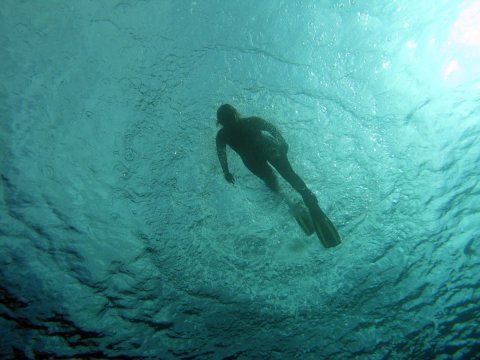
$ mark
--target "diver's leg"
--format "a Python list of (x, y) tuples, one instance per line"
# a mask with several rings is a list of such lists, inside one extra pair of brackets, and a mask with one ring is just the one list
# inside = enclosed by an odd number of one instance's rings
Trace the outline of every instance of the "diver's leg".
[(318, 201), (313, 192), (309, 189), (301, 178), (296, 174), (292, 168), (286, 155), (274, 157), (268, 160), (286, 181), (301, 195), (305, 203), (309, 209), (318, 207)]
[(246, 167), (255, 175), (264, 181), (269, 188), (276, 193), (279, 193), (280, 190), (277, 177), (276, 176), (269, 164), (265, 161), (250, 159), (242, 159)]

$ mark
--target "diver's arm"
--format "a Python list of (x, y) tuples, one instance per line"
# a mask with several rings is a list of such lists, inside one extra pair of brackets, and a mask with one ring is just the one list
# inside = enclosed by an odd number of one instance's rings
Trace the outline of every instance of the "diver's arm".
[(285, 153), (288, 152), (288, 145), (286, 141), (277, 128), (272, 124), (261, 118), (257, 117), (255, 117), (253, 121), (254, 121), (256, 127), (261, 130), (263, 131), (267, 131), (269, 133), (277, 140), (280, 145), (285, 151)]
[(222, 137), (221, 132), (219, 132), (218, 134), (217, 132), (216, 142), (216, 146), (218, 158), (220, 162), (224, 175), (225, 179), (229, 182), (233, 184), (235, 180), (233, 176), (229, 171), (226, 152), (226, 144)]

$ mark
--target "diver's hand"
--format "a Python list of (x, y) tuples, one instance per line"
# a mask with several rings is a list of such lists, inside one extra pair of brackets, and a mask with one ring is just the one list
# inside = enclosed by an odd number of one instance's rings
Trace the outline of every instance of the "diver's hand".
[(289, 149), (289, 148), (288, 144), (284, 141), (283, 141), (280, 146), (281, 150), (284, 154), (287, 154)]
[(229, 172), (225, 174), (225, 178), (228, 182), (233, 184), (235, 183), (235, 179), (233, 175), (234, 174), (232, 174)]

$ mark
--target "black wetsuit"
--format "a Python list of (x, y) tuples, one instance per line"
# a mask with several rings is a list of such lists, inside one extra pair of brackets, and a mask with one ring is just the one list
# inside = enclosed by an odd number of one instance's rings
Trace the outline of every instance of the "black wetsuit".
[(259, 117), (250, 117), (248, 118), (241, 118), (231, 125), (225, 126), (218, 131), (216, 139), (217, 152), (224, 174), (233, 178), (228, 169), (228, 165), (226, 155), (226, 145), (228, 145), (241, 157), (244, 164), (251, 172), (264, 181), (267, 186), (275, 192), (279, 192), (278, 180), (270, 165), (272, 165), (279, 173), (302, 197), (305, 203), (309, 208), (318, 206), (316, 197), (307, 187), (303, 181), (294, 171), (291, 166), (287, 157), (288, 145), (277, 129), (270, 123)]

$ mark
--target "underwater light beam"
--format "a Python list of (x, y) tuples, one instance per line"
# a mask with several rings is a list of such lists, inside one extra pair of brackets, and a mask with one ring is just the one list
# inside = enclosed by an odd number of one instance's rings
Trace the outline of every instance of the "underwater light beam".
[[(480, 1), (477, 0), (473, 2), (469, 1), (464, 2), (463, 6), (464, 8), (460, 13), (450, 30), (450, 35), (444, 47), (448, 59), (443, 68), (443, 78), (445, 81), (457, 83), (467, 80), (474, 79), (480, 75)], [(475, 80), (478, 81), (477, 87), (480, 86), (480, 80)]]

